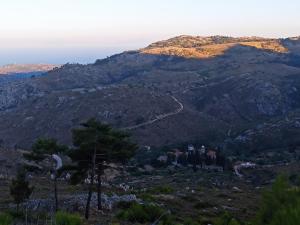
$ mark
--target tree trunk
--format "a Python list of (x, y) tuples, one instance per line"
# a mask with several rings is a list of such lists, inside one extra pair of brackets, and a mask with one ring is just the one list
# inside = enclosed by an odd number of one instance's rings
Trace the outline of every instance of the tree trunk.
[(102, 190), (101, 178), (102, 172), (102, 164), (100, 163), (98, 170), (98, 181), (97, 188), (98, 206), (98, 210), (102, 210), (101, 196)]
[(93, 190), (94, 180), (95, 173), (96, 159), (96, 149), (95, 147), (92, 159), (92, 165), (91, 174), (91, 178), (89, 186), (88, 196), (86, 205), (85, 214), (85, 218), (87, 219), (89, 218), (90, 204)]
[(54, 188), (55, 202), (55, 210), (57, 213), (58, 209), (58, 200), (57, 185), (57, 176), (55, 172), (54, 184)]

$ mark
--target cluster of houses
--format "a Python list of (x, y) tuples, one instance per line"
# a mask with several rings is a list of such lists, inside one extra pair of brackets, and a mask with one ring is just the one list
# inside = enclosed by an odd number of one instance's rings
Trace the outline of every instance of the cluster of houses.
[(163, 162), (174, 165), (179, 167), (183, 166), (192, 167), (195, 172), (198, 169), (212, 169), (221, 171), (225, 170), (226, 166), (226, 158), (224, 157), (219, 149), (215, 149), (207, 148), (203, 145), (199, 148), (195, 148), (195, 145), (188, 145), (186, 150), (174, 149), (168, 152), (167, 155), (158, 157), (157, 161)]

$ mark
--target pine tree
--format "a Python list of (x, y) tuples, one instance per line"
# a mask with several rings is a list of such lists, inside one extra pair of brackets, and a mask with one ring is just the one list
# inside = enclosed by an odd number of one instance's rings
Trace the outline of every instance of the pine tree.
[(56, 140), (54, 139), (38, 139), (33, 145), (31, 150), (32, 150), (30, 154), (26, 154), (25, 157), (29, 159), (31, 159), (35, 161), (41, 161), (47, 157), (47, 155), (57, 154), (60, 153), (64, 153), (68, 150), (67, 146), (58, 144)]
[[(29, 154), (25, 154), (24, 157), (30, 160), (32, 160), (38, 162), (43, 161), (46, 157), (50, 157), (53, 154), (66, 153), (68, 149), (68, 147), (67, 146), (58, 144), (56, 140), (54, 139), (39, 139), (32, 145), (32, 150)], [(58, 198), (57, 183), (57, 179), (59, 176), (59, 171), (54, 170), (52, 171), (54, 176), (53, 182), (54, 188), (55, 208), (57, 212), (59, 208), (58, 205)]]
[(19, 205), (29, 198), (34, 188), (29, 186), (29, 182), (26, 179), (26, 174), (24, 169), (19, 169), (17, 173), (16, 178), (12, 180), (10, 187), (10, 195), (13, 197), (14, 201), (17, 205), (17, 212), (19, 209)]
[[(137, 146), (130, 141), (127, 133), (112, 128), (110, 125), (104, 124), (94, 119), (90, 119), (85, 123), (83, 123), (81, 128), (75, 129), (73, 131), (73, 144), (76, 148), (70, 152), (70, 156), (73, 162), (76, 162), (75, 173), (73, 173), (72, 178), (73, 183), (77, 183), (83, 181), (88, 177), (90, 178), (88, 196), (86, 205), (85, 218), (88, 219), (89, 217), (90, 203), (92, 195), (93, 185), (97, 182), (98, 209), (102, 210), (101, 199), (101, 176), (103, 173), (106, 166), (111, 162), (120, 163), (125, 163), (128, 159), (132, 157), (137, 147)], [(94, 180), (97, 176), (97, 181)]]

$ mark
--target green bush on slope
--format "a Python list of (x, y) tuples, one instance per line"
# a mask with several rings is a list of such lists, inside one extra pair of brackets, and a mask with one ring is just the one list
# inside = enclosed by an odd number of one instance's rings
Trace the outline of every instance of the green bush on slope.
[(13, 219), (11, 215), (6, 213), (0, 213), (0, 225), (11, 225), (13, 221)]
[(286, 178), (281, 175), (275, 182), (270, 190), (265, 192), (263, 196), (263, 200), (258, 213), (256, 219), (254, 223), (256, 225), (299, 225), (300, 217), (300, 191), (299, 187), (294, 187), (290, 186)]
[(126, 220), (132, 222), (146, 223), (147, 222), (153, 222), (159, 218), (164, 212), (165, 211), (161, 208), (155, 205), (150, 204), (148, 205), (143, 205), (136, 203), (132, 203), (128, 209), (126, 209), (122, 210), (117, 216), (119, 219)]
[(55, 219), (56, 225), (81, 225), (83, 224), (81, 219), (79, 215), (67, 213), (65, 212), (57, 212), (55, 216)]

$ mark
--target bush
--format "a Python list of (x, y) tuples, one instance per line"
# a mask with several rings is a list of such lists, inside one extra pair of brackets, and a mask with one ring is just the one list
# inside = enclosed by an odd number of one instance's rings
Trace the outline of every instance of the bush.
[(141, 193), (143, 194), (139, 194), (138, 197), (144, 201), (149, 202), (154, 202), (156, 199), (154, 196), (148, 193)]
[(57, 212), (55, 216), (56, 225), (81, 225), (83, 224), (81, 219), (79, 215), (67, 213), (65, 212)]
[(195, 210), (196, 209), (202, 209), (211, 208), (215, 206), (215, 205), (207, 201), (200, 201), (198, 202), (194, 205)]
[(224, 213), (221, 217), (217, 218), (214, 224), (217, 225), (240, 225), (240, 223), (228, 213)]
[(240, 224), (236, 219), (232, 218), (229, 224), (230, 225), (240, 225)]
[(174, 192), (174, 190), (171, 186), (165, 185), (161, 186), (158, 186), (151, 189), (150, 188), (148, 192), (154, 194), (170, 194)]
[(299, 186), (300, 186), (300, 176), (297, 174), (293, 174), (289, 176), (289, 181), (293, 184)]
[(10, 187), (10, 195), (13, 197), (14, 201), (17, 205), (17, 211), (18, 211), (20, 203), (21, 203), (28, 199), (33, 191), (34, 188), (29, 186), (29, 183), (26, 178), (26, 172), (21, 168), (20, 167), (17, 173), (16, 178), (12, 180), (9, 189)]
[(129, 208), (134, 204), (136, 203), (134, 202), (121, 201), (117, 203), (117, 208), (124, 209), (128, 209)]
[(13, 219), (11, 215), (6, 213), (0, 213), (0, 225), (11, 225), (13, 221)]
[(164, 212), (164, 210), (159, 207), (155, 205), (142, 205), (137, 203), (133, 203), (129, 208), (122, 211), (117, 215), (118, 218), (132, 222), (146, 223), (147, 222), (153, 222), (159, 218)]
[(25, 217), (25, 213), (24, 215), (23, 211), (17, 211), (14, 209), (8, 209), (10, 210), (6, 210), (5, 213), (6, 214), (11, 216), (13, 220), (23, 220)]
[(264, 193), (262, 203), (255, 222), (254, 224), (259, 225), (299, 225), (300, 217), (300, 192), (299, 188), (295, 188), (289, 185), (287, 178), (280, 176), (275, 182), (270, 190)]
[(299, 200), (296, 207), (288, 207), (279, 211), (274, 217), (272, 224), (273, 225), (294, 225), (299, 224), (300, 220), (300, 202)]
[(197, 222), (190, 218), (188, 218), (184, 220), (183, 225), (199, 225), (201, 224)]

